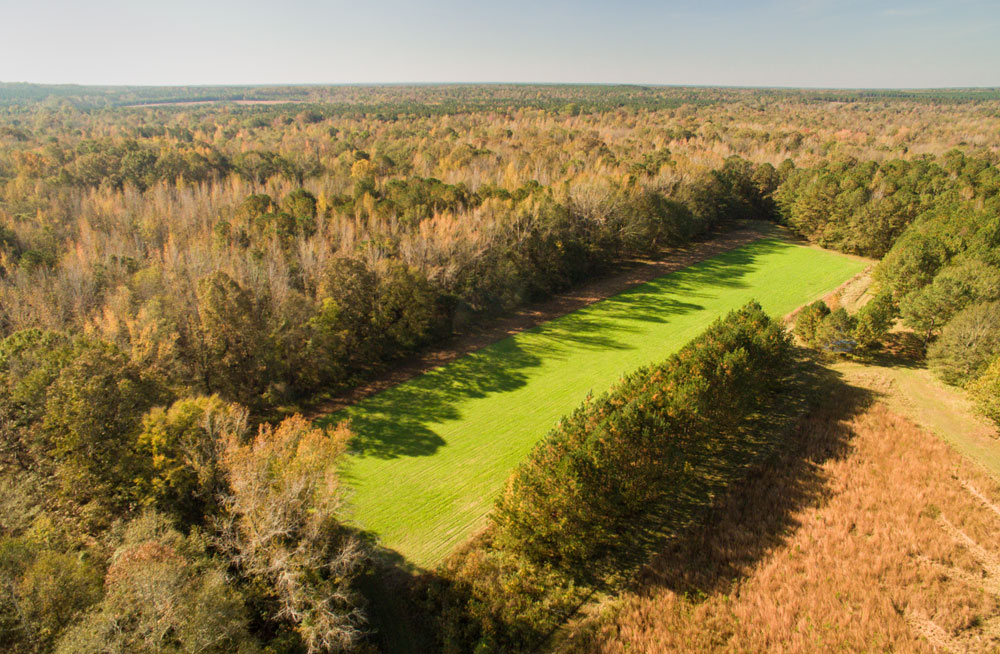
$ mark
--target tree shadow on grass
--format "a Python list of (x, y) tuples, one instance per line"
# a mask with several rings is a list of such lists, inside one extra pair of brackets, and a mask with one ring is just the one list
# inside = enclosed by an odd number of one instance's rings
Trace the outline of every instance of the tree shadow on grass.
[(719, 286), (733, 288), (745, 288), (749, 285), (740, 279), (748, 272), (754, 269), (757, 260), (761, 257), (787, 251), (798, 246), (776, 239), (764, 239), (720, 254), (666, 276), (660, 277), (650, 283), (655, 284), (663, 282), (672, 284), (672, 291), (682, 293), (696, 293), (703, 287)]
[(792, 247), (779, 241), (764, 240), (720, 255), (639, 285), (584, 308), (525, 331), (542, 337), (525, 344), (526, 350), (548, 358), (581, 349), (628, 349), (632, 347), (621, 341), (619, 335), (636, 332), (641, 329), (628, 323), (636, 320), (648, 322), (664, 323), (679, 315), (704, 310), (704, 306), (688, 299), (715, 297), (712, 288), (749, 288), (741, 279), (755, 270), (760, 257)]
[(763, 240), (674, 272), (573, 313), (527, 330), (526, 337), (512, 337), (491, 345), (373, 396), (321, 420), (327, 424), (349, 419), (355, 434), (349, 446), (355, 456), (390, 458), (433, 455), (445, 442), (434, 425), (462, 418), (459, 405), (466, 400), (516, 390), (529, 383), (531, 369), (540, 366), (545, 360), (566, 359), (581, 349), (598, 350), (623, 350), (633, 348), (621, 336), (639, 331), (630, 321), (666, 322), (672, 317), (701, 310), (705, 307), (686, 299), (711, 296), (711, 287), (746, 287), (740, 279), (757, 268), (758, 258), (793, 246), (777, 241)]
[(666, 322), (674, 315), (703, 310), (704, 306), (695, 302), (700, 298), (715, 298), (713, 289), (724, 288), (750, 288), (742, 278), (757, 269), (759, 257), (786, 250), (792, 246), (786, 243), (766, 239), (725, 253), (683, 269), (672, 272), (611, 297), (580, 312), (592, 316), (592, 321), (598, 324), (620, 318), (661, 323)]
[(435, 650), (435, 639), (429, 616), (425, 614), (422, 600), (415, 582), (417, 575), (428, 573), (417, 568), (398, 552), (375, 546), (375, 536), (367, 534), (375, 554), (372, 564), (358, 583), (358, 588), (365, 600), (365, 610), (368, 621), (369, 636), (367, 640), (381, 652), (388, 654), (424, 654)]
[[(820, 365), (813, 354), (802, 351), (798, 374), (786, 384), (779, 407), (757, 418), (767, 425), (762, 437), (725, 457), (703, 461), (703, 471), (690, 477), (704, 480), (658, 503), (647, 515), (637, 516), (635, 529), (628, 529), (600, 560), (589, 562), (586, 570), (566, 570), (581, 593), (579, 603), (596, 591), (616, 593), (633, 586), (659, 586), (694, 595), (730, 591), (733, 582), (747, 575), (767, 554), (783, 544), (799, 525), (794, 517), (800, 509), (821, 502), (830, 493), (822, 467), (825, 462), (847, 456), (853, 434), (849, 421), (868, 407), (876, 396), (870, 391), (845, 384), (837, 373)], [(424, 613), (429, 607), (420, 593), (436, 587), (448, 589), (448, 599), (434, 611), (462, 611), (468, 606), (479, 606), (474, 587), (457, 586), (449, 574), (416, 570), (397, 554), (383, 551), (381, 572), (371, 597), (388, 604), (380, 608), (377, 638), (384, 651), (421, 651), (443, 635), (435, 633), (434, 622), (442, 616)], [(546, 632), (519, 621), (516, 625), (497, 615), (475, 618), (533, 644), (522, 651), (541, 651), (559, 627), (580, 605), (552, 615)], [(400, 648), (404, 642), (422, 643), (415, 649)], [(448, 624), (467, 624), (460, 618)]]
[(446, 443), (433, 429), (433, 424), (461, 417), (457, 405), (468, 398), (481, 398), (491, 394), (508, 392), (524, 386), (528, 379), (527, 370), (541, 364), (541, 358), (527, 352), (512, 338), (495, 344), (365, 399), (359, 403), (327, 417), (323, 421), (334, 422), (346, 419), (350, 421), (354, 435), (349, 446), (354, 455), (387, 458), (430, 455)]

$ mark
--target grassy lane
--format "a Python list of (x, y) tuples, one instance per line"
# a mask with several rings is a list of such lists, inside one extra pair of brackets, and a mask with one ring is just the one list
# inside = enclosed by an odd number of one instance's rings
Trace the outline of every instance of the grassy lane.
[(476, 532), (511, 470), (559, 418), (577, 406), (589, 392), (602, 393), (623, 374), (645, 364), (664, 359), (724, 313), (756, 298), (771, 315), (781, 316), (805, 302), (821, 296), (864, 268), (863, 261), (774, 239), (763, 239), (655, 280), (509, 338), (369, 398), (328, 418), (335, 421), (350, 417), (357, 435), (345, 474), (352, 487), (352, 517), (359, 526), (378, 534), (384, 547), (395, 550), (416, 566), (432, 567), (457, 544)]
[(849, 361), (836, 362), (832, 367), (843, 374), (851, 383), (876, 391), (889, 407), (912, 420), (945, 441), (961, 454), (984, 467), (995, 479), (1000, 480), (1000, 443), (997, 439), (997, 429), (991, 422), (976, 413), (971, 402), (960, 389), (949, 386), (938, 379), (928, 370), (920, 366), (886, 366)]

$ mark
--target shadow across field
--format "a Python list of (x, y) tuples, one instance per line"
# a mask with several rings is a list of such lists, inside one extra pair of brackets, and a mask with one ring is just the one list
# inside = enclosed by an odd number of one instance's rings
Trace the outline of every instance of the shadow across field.
[(517, 390), (530, 382), (533, 370), (550, 361), (565, 360), (583, 350), (625, 350), (635, 348), (629, 341), (644, 331), (643, 322), (664, 323), (677, 316), (703, 310), (697, 299), (711, 297), (713, 288), (747, 288), (743, 278), (757, 268), (757, 259), (793, 246), (775, 239), (763, 239), (638, 286), (617, 295), (493, 344), (368, 398), (355, 405), (321, 419), (327, 424), (349, 418), (355, 435), (350, 446), (354, 456), (388, 458), (430, 456), (446, 443), (434, 425), (463, 418), (460, 406), (468, 400)]
[(416, 568), (399, 553), (376, 546), (374, 534), (366, 534), (375, 554), (372, 559), (372, 564), (359, 581), (357, 589), (365, 599), (365, 609), (369, 632), (368, 641), (382, 654), (422, 654), (438, 651), (431, 617), (425, 613), (425, 598), (421, 597), (417, 580), (428, 572)]
[(747, 575), (762, 558), (781, 545), (800, 526), (794, 516), (803, 508), (823, 502), (830, 492), (822, 469), (823, 463), (844, 457), (850, 452), (850, 442), (854, 435), (851, 420), (868, 408), (877, 397), (874, 392), (847, 384), (837, 372), (811, 361), (802, 382), (807, 388), (807, 400), (812, 406), (788, 429), (782, 430), (782, 442), (776, 443), (769, 457), (752, 465), (741, 480), (718, 495), (716, 499), (697, 519), (689, 521), (689, 528), (667, 537), (650, 564), (642, 568), (635, 581), (641, 586), (660, 586), (695, 596), (730, 591), (733, 582)]
[(457, 405), (466, 400), (514, 390), (525, 385), (529, 379), (528, 370), (541, 364), (539, 357), (526, 351), (512, 338), (471, 354), (444, 367), (433, 370), (416, 378), (375, 395), (326, 419), (333, 422), (349, 418), (354, 434), (349, 448), (355, 455), (387, 458), (432, 455), (445, 441), (431, 428), (432, 424), (461, 418)]
[[(822, 465), (849, 454), (853, 432), (850, 422), (877, 398), (875, 392), (846, 384), (840, 374), (820, 364), (813, 353), (802, 351), (797, 375), (788, 382), (774, 411), (758, 418), (767, 424), (766, 437), (727, 457), (705, 462), (703, 481), (659, 502), (645, 515), (636, 517), (636, 527), (585, 570), (569, 570), (564, 573), (587, 595), (571, 614), (553, 615), (551, 631), (538, 630), (526, 637), (536, 645), (523, 651), (542, 651), (568, 633), (559, 629), (598, 593), (615, 594), (629, 588), (660, 586), (694, 597), (731, 591), (733, 582), (747, 575), (768, 553), (781, 546), (799, 526), (795, 517), (802, 508), (823, 502), (830, 492)], [(404, 625), (405, 634), (382, 632), (377, 638), (384, 651), (422, 651), (435, 640), (433, 615), (420, 615), (425, 606), (411, 584), (417, 574), (424, 589), (452, 583), (436, 572), (415, 570), (393, 552), (383, 552), (381, 573), (372, 597), (390, 604), (379, 609), (378, 627), (394, 632)], [(422, 643), (414, 648), (401, 645), (400, 637)], [(504, 631), (502, 617), (487, 618)], [(456, 600), (453, 610), (464, 603)]]

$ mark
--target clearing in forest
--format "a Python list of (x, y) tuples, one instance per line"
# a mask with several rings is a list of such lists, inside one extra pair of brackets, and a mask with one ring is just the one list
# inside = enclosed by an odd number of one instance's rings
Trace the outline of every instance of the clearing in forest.
[(352, 488), (351, 517), (358, 526), (377, 535), (382, 545), (419, 567), (431, 567), (479, 528), (511, 471), (562, 416), (576, 408), (589, 393), (602, 393), (624, 374), (646, 364), (661, 361), (706, 328), (715, 319), (755, 298), (770, 315), (781, 316), (833, 289), (865, 267), (864, 261), (767, 237), (674, 272), (508, 338), (368, 398), (328, 417), (331, 422), (349, 418), (356, 434), (345, 475)]

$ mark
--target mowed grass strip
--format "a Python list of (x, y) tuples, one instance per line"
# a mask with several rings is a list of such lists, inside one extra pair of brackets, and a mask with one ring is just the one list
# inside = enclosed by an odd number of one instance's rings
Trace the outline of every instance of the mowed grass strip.
[(828, 292), (864, 268), (863, 261), (774, 239), (763, 239), (660, 278), (498, 342), (360, 402), (326, 418), (329, 422), (349, 418), (356, 434), (344, 473), (352, 489), (350, 517), (358, 526), (377, 535), (382, 545), (397, 552), (417, 567), (430, 568), (479, 528), (511, 471), (560, 418), (581, 403), (589, 393), (600, 394), (628, 372), (648, 363), (661, 361), (705, 329), (713, 320), (755, 298), (771, 315), (780, 316)]

